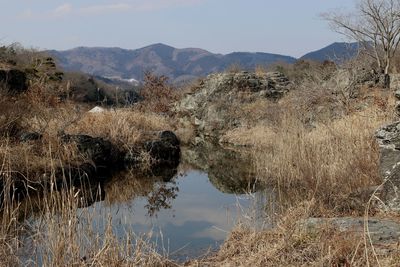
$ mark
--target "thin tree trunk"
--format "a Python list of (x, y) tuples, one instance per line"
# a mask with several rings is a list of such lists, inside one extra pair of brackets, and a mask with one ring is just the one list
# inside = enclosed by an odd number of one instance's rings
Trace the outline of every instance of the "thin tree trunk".
[(384, 88), (390, 88), (390, 76), (389, 74), (391, 61), (390, 60), (390, 56), (388, 55), (386, 55), (386, 65), (384, 71)]

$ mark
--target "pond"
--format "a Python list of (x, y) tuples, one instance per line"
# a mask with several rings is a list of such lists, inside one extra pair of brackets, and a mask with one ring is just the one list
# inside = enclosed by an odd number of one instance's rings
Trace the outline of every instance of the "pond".
[[(102, 197), (79, 208), (76, 212), (81, 224), (90, 224), (92, 231), (101, 236), (105, 235), (106, 225), (111, 222), (113, 234), (121, 239), (125, 238), (127, 233), (133, 233), (138, 236), (142, 236), (154, 243), (158, 252), (174, 260), (182, 262), (186, 260), (203, 256), (210, 252), (216, 251), (226, 238), (231, 229), (241, 220), (249, 220), (249, 216), (254, 224), (264, 222), (264, 204), (267, 198), (271, 198), (264, 188), (262, 191), (250, 169), (251, 164), (239, 153), (213, 146), (209, 147), (185, 148), (182, 152), (182, 162), (177, 170), (158, 173), (151, 176), (132, 170), (119, 173), (102, 185)], [(31, 225), (39, 218), (31, 219)], [(38, 261), (28, 257), (24, 260)]]
[[(156, 242), (160, 253), (165, 253), (175, 260), (182, 260), (200, 256), (211, 250), (215, 250), (225, 239), (227, 234), (243, 215), (243, 210), (247, 210), (251, 206), (253, 197), (247, 194), (239, 195), (223, 193), (217, 190), (208, 179), (207, 173), (197, 170), (189, 170), (184, 173), (175, 177), (173, 185), (162, 185), (156, 186), (165, 190), (176, 190), (174, 199), (169, 200), (168, 207), (153, 207), (149, 202), (149, 196), (135, 198), (122, 203), (107, 204), (103, 202), (99, 202), (89, 208), (94, 215), (93, 220), (97, 222), (110, 216), (115, 235), (122, 237), (131, 230), (138, 234), (152, 234), (152, 241)], [(154, 192), (150, 193), (152, 199)]]

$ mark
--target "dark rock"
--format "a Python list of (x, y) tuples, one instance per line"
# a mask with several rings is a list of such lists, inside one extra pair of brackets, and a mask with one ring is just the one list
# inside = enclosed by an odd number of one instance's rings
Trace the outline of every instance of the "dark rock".
[(5, 173), (0, 172), (0, 207), (2, 207), (4, 200), (17, 202), (22, 200), (27, 197), (30, 189), (36, 189), (32, 186), (28, 186), (29, 182), (25, 178), (23, 174), (19, 172)]
[(33, 141), (40, 140), (42, 138), (42, 134), (40, 134), (36, 132), (25, 132), (21, 134), (20, 135), (20, 141), (23, 142)]
[(84, 163), (78, 166), (66, 166), (58, 169), (55, 173), (56, 181), (55, 185), (57, 190), (60, 190), (64, 188), (69, 188), (72, 186), (77, 187), (81, 187), (85, 185), (89, 184), (97, 180), (98, 168), (97, 170), (96, 166), (90, 163)]
[(180, 142), (177, 136), (171, 131), (162, 131), (159, 135), (161, 140), (165, 142), (170, 144), (171, 146), (176, 147), (180, 146)]
[(17, 69), (10, 69), (8, 70), (0, 69), (0, 83), (2, 83), (7, 91), (12, 94), (16, 94), (24, 92), (28, 89), (26, 73)]
[(86, 135), (70, 135), (64, 134), (61, 138), (62, 142), (69, 143), (73, 142), (77, 145), (79, 152), (80, 152), (89, 159), (91, 159), (96, 166), (109, 166), (114, 163), (119, 161), (120, 157), (119, 152), (113, 146), (111, 142), (102, 138), (97, 138)]
[(178, 165), (180, 160), (180, 141), (174, 133), (170, 131), (164, 131), (159, 134), (159, 139), (151, 141), (145, 143), (145, 151), (149, 153), (152, 159), (153, 159), (159, 163), (163, 164), (174, 165)]
[(180, 147), (180, 141), (174, 133), (170, 131), (161, 131), (155, 140), (147, 141), (141, 146), (131, 148), (125, 155), (124, 159), (125, 165), (136, 165), (140, 164), (142, 160), (141, 155), (142, 152), (150, 153), (152, 169), (159, 167), (164, 168), (165, 166), (176, 167), (179, 165), (181, 152)]

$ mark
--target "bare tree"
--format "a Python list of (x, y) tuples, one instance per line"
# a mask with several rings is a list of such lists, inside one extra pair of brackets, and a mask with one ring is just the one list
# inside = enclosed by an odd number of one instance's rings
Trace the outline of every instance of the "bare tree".
[(365, 52), (374, 58), (381, 73), (385, 74), (385, 87), (389, 87), (389, 73), (391, 66), (392, 60), (398, 47), (400, 40), (400, 0), (359, 0), (353, 13), (346, 14), (342, 12), (335, 11), (323, 14), (322, 17), (328, 21), (334, 30), (360, 43), (365, 48)]

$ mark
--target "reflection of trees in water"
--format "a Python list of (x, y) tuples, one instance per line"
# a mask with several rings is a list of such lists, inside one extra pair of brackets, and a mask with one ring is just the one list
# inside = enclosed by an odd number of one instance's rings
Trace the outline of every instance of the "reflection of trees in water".
[(105, 178), (99, 181), (95, 181), (83, 178), (80, 182), (74, 185), (67, 183), (60, 187), (58, 191), (31, 194), (20, 203), (15, 203), (20, 207), (18, 216), (21, 222), (29, 217), (33, 218), (41, 216), (50, 208), (56, 211), (63, 211), (67, 207), (71, 210), (89, 207), (97, 202), (103, 201), (104, 205), (109, 205), (120, 204), (130, 202), (139, 197), (143, 197), (148, 199), (147, 207), (149, 216), (155, 216), (157, 212), (163, 209), (171, 208), (171, 201), (177, 197), (178, 189), (173, 179), (177, 173), (177, 168), (159, 168), (149, 171), (145, 171), (138, 169), (132, 169), (114, 173), (111, 178)]
[[(147, 198), (147, 203), (144, 208), (146, 208), (149, 216), (156, 216), (159, 211), (163, 209), (170, 209), (172, 206), (172, 202), (178, 195), (179, 189), (173, 178), (177, 175), (177, 166), (156, 166), (146, 171), (138, 169), (131, 169), (113, 173), (111, 178), (106, 177), (99, 181), (88, 181), (72, 188), (66, 188), (73, 191), (70, 195), (75, 197), (77, 201), (77, 207), (82, 208), (91, 206), (96, 202), (103, 201), (104, 205), (108, 206), (122, 204), (131, 202), (138, 198)], [(255, 181), (255, 176), (251, 171), (251, 162), (249, 158), (238, 152), (224, 149), (219, 146), (205, 143), (203, 146), (199, 146), (192, 148), (183, 148), (183, 161), (192, 168), (199, 169), (207, 173), (211, 183), (220, 191), (224, 193), (235, 194), (242, 194), (246, 192), (254, 192), (259, 188)], [(50, 201), (38, 201), (42, 203), (50, 203)], [(29, 202), (30, 210), (32, 210), (32, 202)]]
[(135, 169), (120, 173), (116, 175), (109, 181), (105, 184), (104, 189), (106, 196), (104, 200), (106, 205), (110, 205), (120, 203), (127, 203), (139, 197), (145, 197), (147, 200), (145, 207), (148, 211), (149, 216), (155, 216), (162, 209), (168, 209), (172, 207), (171, 203), (173, 199), (175, 199), (179, 190), (174, 180), (173, 179), (177, 173), (177, 169), (166, 168), (164, 171), (160, 168), (159, 169), (145, 172)]
[(168, 209), (172, 208), (172, 206), (171, 201), (177, 197), (177, 193), (180, 189), (174, 184), (176, 183), (161, 183), (163, 184), (158, 184), (158, 188), (150, 193), (147, 197), (148, 204), (145, 205), (145, 207), (148, 211), (148, 215), (151, 216), (156, 216), (158, 212), (162, 209)]
[(221, 146), (206, 142), (200, 146), (185, 148), (182, 149), (183, 161), (188, 164), (207, 173), (210, 181), (218, 190), (224, 193), (235, 194), (242, 194), (248, 192), (252, 192), (256, 191), (257, 187), (255, 176), (252, 172), (252, 164), (250, 158), (245, 156), (245, 154), (232, 150), (223, 149)]

